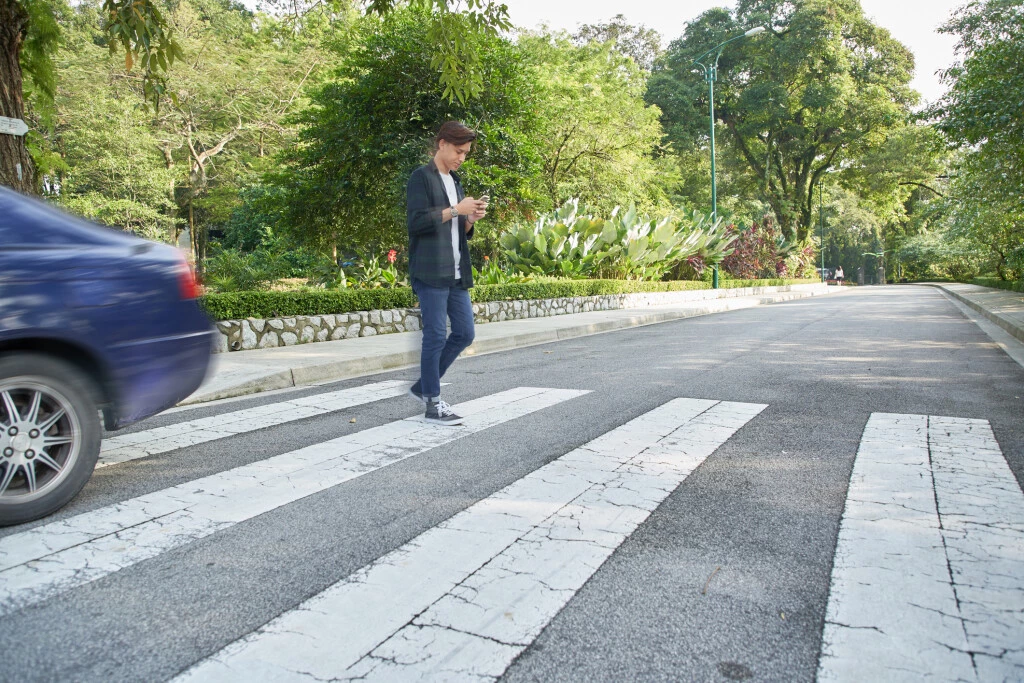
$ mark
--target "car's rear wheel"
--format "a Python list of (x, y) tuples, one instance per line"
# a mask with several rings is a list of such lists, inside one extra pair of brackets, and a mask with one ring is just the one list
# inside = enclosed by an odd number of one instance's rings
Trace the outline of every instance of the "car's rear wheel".
[(0, 358), (0, 525), (6, 526), (26, 522), (48, 515), (65, 505), (79, 492), (91, 476), (100, 450), (101, 430), (93, 389), (88, 378), (74, 366), (60, 360), (39, 354), (17, 353)]

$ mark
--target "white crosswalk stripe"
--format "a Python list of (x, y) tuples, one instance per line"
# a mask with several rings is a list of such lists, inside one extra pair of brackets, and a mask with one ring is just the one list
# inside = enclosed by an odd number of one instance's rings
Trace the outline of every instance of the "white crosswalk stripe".
[(819, 681), (1024, 681), (1024, 497), (986, 421), (917, 415), (873, 414), (865, 429), (857, 456), (837, 545), (819, 669)]
[[(295, 595), (230, 637), (242, 637), (205, 659), (176, 662), (177, 681), (496, 680), (525, 651), (605, 562), (709, 456), (767, 407), (759, 404), (680, 398), (668, 402), (572, 450), (413, 538), (311, 597)], [(1024, 496), (986, 420), (875, 412), (861, 434), (836, 547), (816, 675), (822, 683), (857, 681), (1024, 681)], [(454, 406), (466, 419), (460, 427), (432, 425), (415, 416), (326, 441), (0, 538), (0, 616), (21, 619), (15, 612), (65, 593), (216, 533), (241, 534), (234, 526), (330, 488), (512, 420), (524, 419), (589, 391), (519, 387)], [(114, 437), (104, 447), (106, 466), (405, 395), (408, 382), (396, 380), (291, 400)]]
[(678, 398), (567, 454), (437, 526), (191, 669), (179, 678), (186, 681), (280, 681), (322, 679), (409, 680), (477, 680), (497, 678), (612, 553), (698, 465), (766, 406)]
[(584, 391), (520, 387), (461, 404), (455, 408), (467, 418), (460, 428), (423, 423), (419, 416), (376, 427), (149, 494), (0, 539), (0, 614), (5, 614), (92, 581), (310, 495), (461, 438), (588, 393)]
[(408, 380), (390, 380), (357, 387), (299, 398), (127, 434), (105, 438), (96, 467), (100, 468), (207, 442), (332, 412), (406, 394), (409, 384)]

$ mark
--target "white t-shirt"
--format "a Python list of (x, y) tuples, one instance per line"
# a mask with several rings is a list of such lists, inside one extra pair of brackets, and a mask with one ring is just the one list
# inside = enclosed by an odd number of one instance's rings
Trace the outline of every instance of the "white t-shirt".
[[(454, 218), (451, 222), (451, 232), (453, 255), (455, 267), (455, 278), (460, 279), (460, 251), (458, 230), (459, 226), (458, 218)], [(443, 183), (451, 206), (458, 204), (458, 199), (454, 180), (449, 173), (441, 174), (441, 178)]]

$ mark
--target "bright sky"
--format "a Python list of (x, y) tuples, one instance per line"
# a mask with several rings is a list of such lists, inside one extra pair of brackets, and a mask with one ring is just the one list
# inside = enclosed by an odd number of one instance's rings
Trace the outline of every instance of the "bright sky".
[[(602, 22), (622, 13), (630, 23), (647, 25), (661, 33), (666, 44), (681, 35), (687, 22), (692, 20), (708, 9), (717, 6), (732, 7), (735, 3), (730, 0), (590, 0), (502, 0), (508, 7), (513, 24), (531, 29), (544, 22), (552, 28), (574, 31), (578, 25)], [(935, 72), (951, 65), (954, 60), (955, 38), (935, 31), (956, 8), (966, 4), (967, 0), (860, 0), (865, 13), (911, 50), (916, 57), (916, 75), (911, 85), (930, 103), (941, 96), (945, 89)]]

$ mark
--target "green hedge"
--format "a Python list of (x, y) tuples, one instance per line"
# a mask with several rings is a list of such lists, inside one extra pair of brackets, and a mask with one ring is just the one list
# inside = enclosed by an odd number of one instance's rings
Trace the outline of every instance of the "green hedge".
[[(253, 318), (261, 319), (305, 315), (337, 314), (358, 311), (416, 307), (418, 303), (410, 287), (371, 289), (309, 290), (286, 292), (260, 291), (208, 294), (201, 298), (201, 305), (214, 320)], [(647, 292), (664, 292), (709, 289), (710, 283), (699, 281), (679, 281), (659, 282), (604, 280), (567, 280), (561, 281), (519, 283), (499, 285), (480, 285), (470, 290), (473, 302), (543, 299)], [(815, 279), (794, 280), (772, 279), (768, 280), (732, 280), (720, 282), (721, 288), (776, 286), (817, 283)]]
[(209, 294), (202, 297), (201, 304), (211, 318), (217, 320), (256, 318), (261, 319), (302, 315), (316, 315), (344, 313), (354, 311), (415, 307), (417, 303), (411, 289), (406, 287), (383, 289), (306, 290), (285, 292), (269, 291), (255, 291)]
[(969, 282), (977, 285), (1008, 290), (1018, 292), (1024, 292), (1024, 280), (1012, 281), (1008, 281), (993, 277), (980, 277), (974, 278)]

